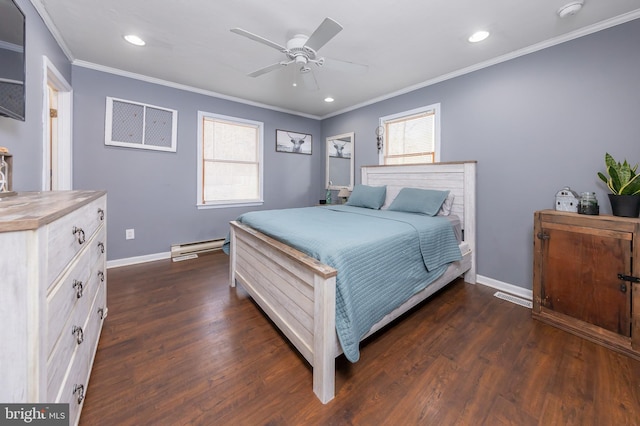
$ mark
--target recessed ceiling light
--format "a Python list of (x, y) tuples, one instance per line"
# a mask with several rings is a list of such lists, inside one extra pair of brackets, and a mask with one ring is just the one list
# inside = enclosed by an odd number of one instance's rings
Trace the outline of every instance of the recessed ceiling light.
[(134, 45), (139, 46), (143, 46), (147, 43), (146, 42), (136, 35), (125, 35), (124, 38), (125, 40)]
[(479, 42), (484, 40), (488, 37), (490, 33), (487, 31), (481, 30), (483, 31), (478, 31), (471, 35), (468, 39), (468, 41), (474, 43)]
[(327, 97), (323, 100), (328, 103), (329, 103), (334, 101), (334, 98), (333, 98), (329, 96), (330, 97)]

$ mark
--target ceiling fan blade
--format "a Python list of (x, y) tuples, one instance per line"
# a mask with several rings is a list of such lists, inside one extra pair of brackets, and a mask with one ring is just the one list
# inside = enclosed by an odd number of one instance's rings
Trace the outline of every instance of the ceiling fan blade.
[(284, 67), (287, 66), (287, 62), (279, 62), (257, 70), (252, 72), (248, 74), (248, 76), (253, 77), (257, 77), (259, 76), (267, 73)]
[(232, 32), (241, 35), (250, 39), (266, 45), (282, 52), (286, 52), (287, 48), (279, 44), (257, 35), (247, 31), (240, 28), (236, 28), (229, 30)]
[(316, 51), (316, 52), (323, 46), (340, 32), (344, 28), (331, 18), (325, 18), (324, 20), (308, 39), (304, 46)]
[(323, 58), (325, 59), (322, 67), (325, 68), (337, 71), (354, 74), (360, 75), (365, 74), (368, 70), (368, 65), (365, 65), (352, 62), (339, 60), (331, 58)]

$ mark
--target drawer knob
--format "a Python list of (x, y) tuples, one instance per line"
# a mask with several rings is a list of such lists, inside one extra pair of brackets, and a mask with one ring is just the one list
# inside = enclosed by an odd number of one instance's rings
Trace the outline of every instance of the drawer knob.
[(84, 385), (81, 385), (75, 384), (73, 389), (73, 393), (74, 395), (78, 394), (77, 399), (77, 403), (80, 404), (81, 404), (84, 399)]
[(100, 221), (104, 220), (104, 210), (102, 208), (98, 208), (98, 216)]
[(83, 293), (83, 285), (82, 281), (76, 280), (74, 278), (73, 283), (73, 287), (76, 291), (76, 296), (78, 299), (82, 297)]
[(74, 226), (73, 229), (73, 233), (77, 238), (79, 244), (83, 244), (85, 241), (85, 234), (82, 228), (79, 228)]
[(103, 308), (98, 308), (97, 312), (101, 320), (103, 320), (106, 316), (105, 309)]
[(82, 343), (84, 339), (83, 331), (81, 327), (77, 326), (73, 326), (72, 329), (72, 334), (76, 336), (76, 340), (78, 345)]
[(98, 242), (98, 247), (102, 254), (103, 253), (104, 255), (105, 250), (105, 246), (103, 242)]
[(105, 275), (103, 271), (98, 271), (98, 273), (97, 274), (101, 282), (104, 282), (105, 278)]

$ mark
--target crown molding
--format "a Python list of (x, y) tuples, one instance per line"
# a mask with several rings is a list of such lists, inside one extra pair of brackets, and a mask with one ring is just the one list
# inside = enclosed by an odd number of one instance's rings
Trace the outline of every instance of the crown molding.
[(51, 19), (47, 11), (45, 6), (41, 2), (41, 0), (30, 0), (30, 2), (39, 14), (45, 25), (52, 35), (64, 54), (71, 63), (74, 59), (73, 53), (64, 40), (61, 34)]

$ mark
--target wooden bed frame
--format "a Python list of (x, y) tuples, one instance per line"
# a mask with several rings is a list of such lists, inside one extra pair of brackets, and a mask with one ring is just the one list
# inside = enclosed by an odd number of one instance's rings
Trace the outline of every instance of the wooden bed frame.
[[(337, 270), (318, 261), (241, 223), (233, 221), (231, 225), (230, 268), (230, 284), (233, 288), (238, 281), (312, 366), (313, 374), (313, 391), (323, 404), (333, 399), (335, 394), (335, 358), (342, 353), (335, 329), (335, 290)], [(387, 200), (392, 200), (402, 187), (449, 190), (455, 195), (451, 214), (459, 216), (462, 223), (464, 238), (461, 248), (464, 257), (461, 261), (452, 263), (442, 276), (373, 326), (365, 338), (372, 334), (443, 287), (464, 274), (465, 282), (476, 283), (476, 228), (475, 224), (476, 194), (476, 161), (414, 165), (374, 166), (362, 167), (362, 184), (376, 186), (387, 185)]]

